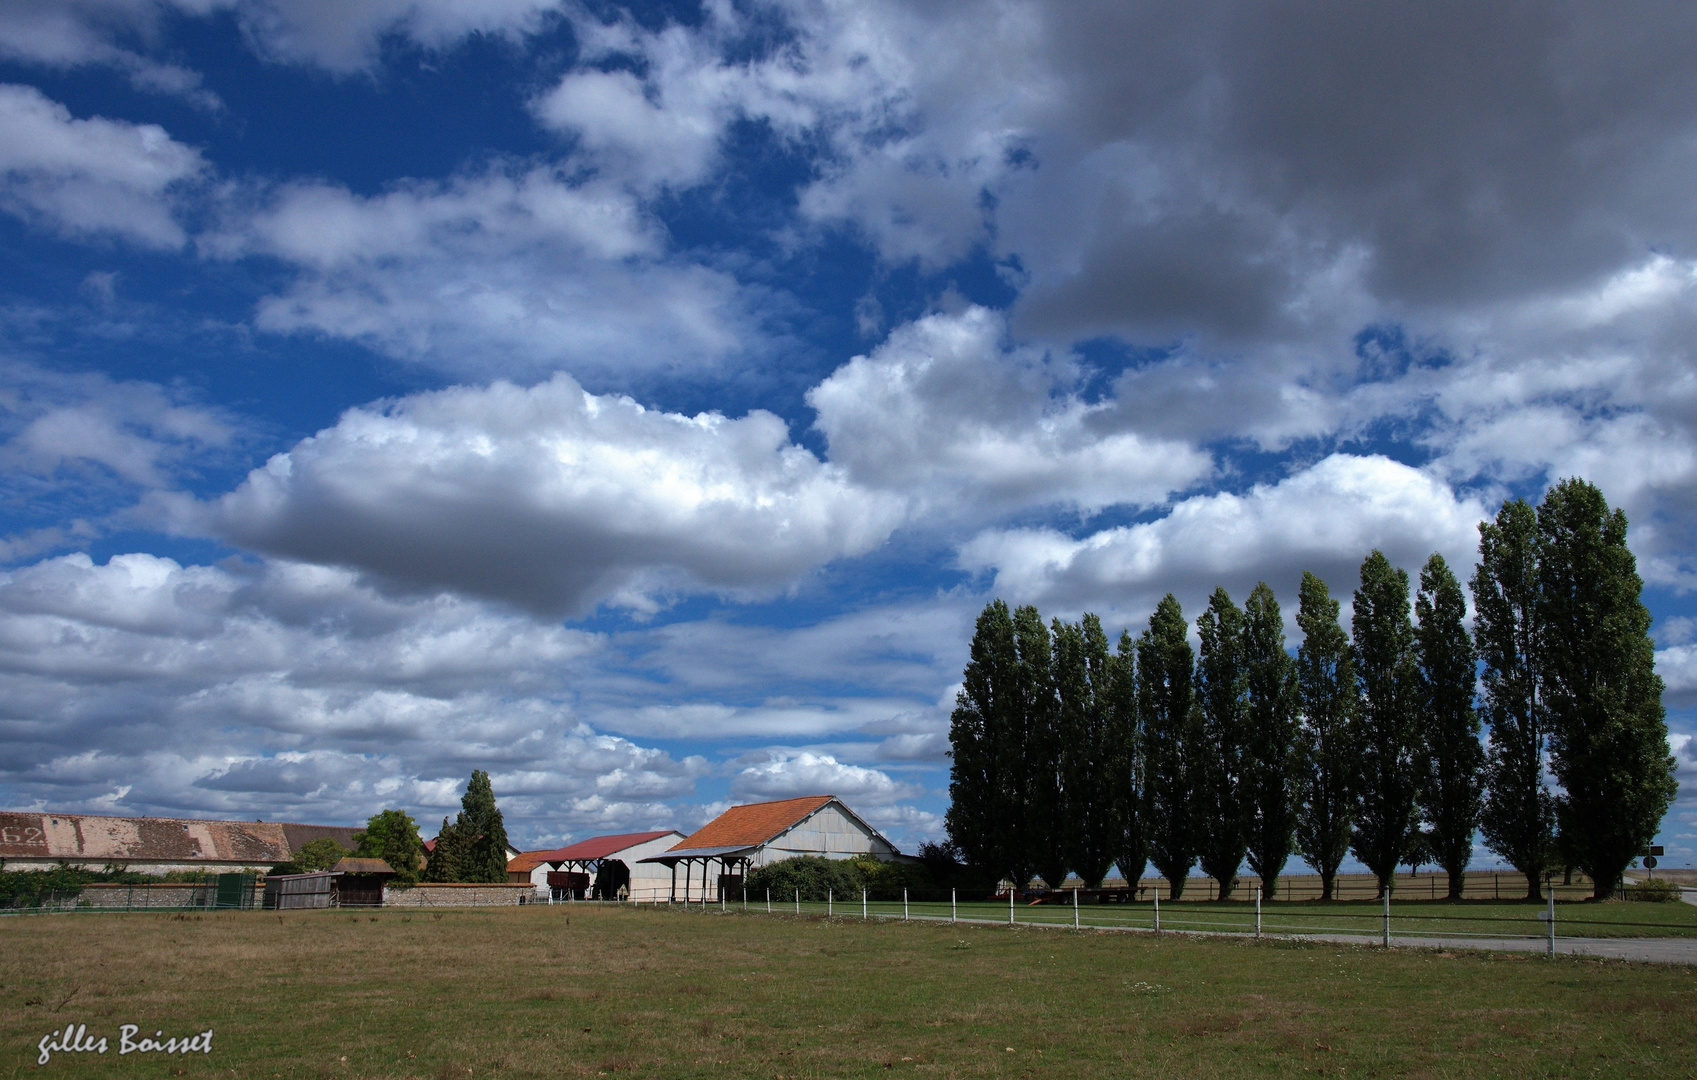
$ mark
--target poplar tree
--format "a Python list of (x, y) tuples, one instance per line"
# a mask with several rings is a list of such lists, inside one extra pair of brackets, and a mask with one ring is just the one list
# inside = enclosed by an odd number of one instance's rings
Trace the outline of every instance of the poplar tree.
[(1424, 751), (1419, 681), (1407, 572), (1392, 566), (1383, 553), (1375, 549), (1361, 565), (1361, 586), (1354, 595), (1352, 626), (1353, 649), (1360, 692), (1358, 719), (1360, 766), (1353, 851), (1375, 876), (1381, 897), (1393, 888), (1396, 869), (1413, 840), (1418, 824), (1416, 813)]
[(1147, 826), (1148, 820), (1145, 750), (1137, 693), (1135, 645), (1129, 633), (1122, 630), (1115, 654), (1110, 658), (1106, 683), (1109, 697), (1108, 711), (1112, 733), (1109, 771), (1114, 783), (1112, 796), (1118, 830), (1117, 841), (1113, 849), (1114, 863), (1130, 889), (1136, 890), (1148, 862)]
[(1196, 668), (1195, 692), (1201, 720), (1201, 738), (1196, 752), (1195, 810), (1200, 863), (1204, 873), (1218, 881), (1218, 899), (1228, 900), (1234, 891), (1247, 846), (1247, 807), (1243, 773), (1245, 760), (1247, 675), (1243, 650), (1244, 615), (1223, 587), (1218, 587), (1197, 622), (1201, 648)]
[(1351, 781), (1359, 768), (1354, 728), (1357, 690), (1350, 644), (1338, 621), (1339, 607), (1322, 580), (1306, 571), (1301, 582), (1297, 623), (1305, 637), (1297, 656), (1297, 687), (1301, 718), (1297, 739), (1295, 843), (1299, 853), (1321, 875), (1322, 900), (1332, 900), (1338, 868), (1349, 848), (1354, 802)]
[(1480, 523), (1480, 559), (1471, 584), (1474, 601), (1474, 641), (1482, 669), (1481, 712), (1490, 732), (1484, 773), (1485, 793), (1481, 816), (1481, 832), (1486, 846), (1526, 876), (1529, 900), (1542, 898), (1541, 876), (1554, 861), (1554, 799), (1544, 780), (1547, 723), (1543, 684), (1537, 513), (1523, 499), (1505, 501), (1494, 521)]
[(1484, 753), (1480, 742), (1481, 724), (1475, 708), (1476, 654), (1465, 626), (1466, 604), (1462, 588), (1440, 554), (1432, 554), (1422, 570), (1415, 607), (1419, 625), (1416, 633), (1422, 703), (1426, 718), (1426, 748), (1421, 803), (1423, 815), (1431, 829), (1423, 836), (1431, 857), (1448, 875), (1448, 899), (1461, 900), (1465, 876), (1481, 814)]
[(460, 855), (461, 881), (487, 883), (503, 883), (507, 881), (508, 844), (502, 815), (497, 805), (488, 774), (485, 770), (474, 770), (462, 800), (462, 809), (455, 822), (455, 830), (463, 846)]
[(1187, 639), (1187, 626), (1179, 603), (1170, 592), (1158, 605), (1137, 645), (1137, 696), (1145, 764), (1146, 834), (1150, 860), (1169, 882), (1170, 900), (1181, 898), (1189, 871), (1197, 859), (1193, 785), (1200, 720), (1194, 702), (1192, 685), (1194, 653)]
[(1121, 829), (1114, 793), (1114, 777), (1121, 758), (1111, 712), (1109, 644), (1097, 616), (1086, 613), (1079, 624), (1053, 623), (1054, 676), (1061, 743), (1063, 805), (1066, 830), (1066, 862), (1090, 889), (1099, 888), (1114, 859)]
[(1263, 899), (1275, 899), (1277, 883), (1292, 850), (1296, 811), (1293, 772), (1297, 727), (1296, 664), (1286, 651), (1282, 613), (1272, 589), (1263, 581), (1251, 593), (1245, 605), (1242, 639), (1246, 697), (1246, 730), (1243, 781), (1247, 826), (1247, 856), (1250, 869), (1259, 877)]
[(1014, 773), (1022, 764), (1009, 758), (1006, 731), (1015, 726), (1014, 718), (1022, 707), (1016, 674), (1017, 660), (1012, 617), (1006, 604), (1000, 598), (986, 605), (978, 617), (963, 680), (951, 718), (950, 807), (944, 819), (949, 838), (970, 866), (1012, 876), (1019, 861), (1012, 853)]
[(1014, 637), (1018, 657), (1017, 678), (1022, 706), (1020, 734), (1024, 747), (1024, 767), (1016, 774), (1021, 788), (1015, 795), (1016, 813), (1022, 813), (1019, 845), (1024, 857), (1016, 866), (1015, 887), (1026, 888), (1034, 872), (1052, 887), (1058, 887), (1065, 874), (1065, 826), (1061, 786), (1061, 748), (1057, 724), (1050, 635), (1036, 607), (1027, 605), (1014, 611)]
[(1654, 669), (1654, 647), (1649, 635), (1651, 618), (1640, 599), (1642, 583), (1626, 541), (1628, 524), (1624, 512), (1609, 507), (1599, 488), (1577, 477), (1557, 484), (1538, 507), (1541, 640), (1550, 720), (1550, 767), (1564, 790), (1556, 805), (1563, 846), (1592, 879), (1596, 899), (1609, 898), (1618, 886), (1625, 868), (1653, 838), (1677, 790), (1661, 698), (1664, 685)]

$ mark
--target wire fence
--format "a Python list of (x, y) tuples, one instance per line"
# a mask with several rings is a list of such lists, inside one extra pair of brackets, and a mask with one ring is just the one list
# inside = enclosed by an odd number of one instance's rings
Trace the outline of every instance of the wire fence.
[(1469, 915), (1492, 904), (1396, 900), (1262, 903), (1258, 897), (1241, 901), (1161, 901), (1159, 897), (1116, 904), (1083, 903), (1081, 891), (1072, 893), (1072, 904), (1012, 899), (999, 901), (872, 900), (867, 894), (808, 901), (795, 892), (788, 896), (761, 895), (637, 904), (637, 908), (786, 915), (817, 918), (939, 922), (1059, 929), (1229, 935), (1239, 937), (1300, 939), (1331, 936), (1376, 941), (1388, 947), (1396, 943), (1542, 942), (1553, 955), (1557, 942), (1606, 938), (1697, 937), (1697, 912), (1683, 920), (1671, 916), (1685, 908), (1669, 908), (1667, 917), (1659, 917), (1662, 905), (1633, 905), (1635, 918), (1605, 917), (1621, 909), (1569, 901), (1558, 903), (1551, 891), (1542, 905), (1523, 904), (1524, 913), (1493, 911)]

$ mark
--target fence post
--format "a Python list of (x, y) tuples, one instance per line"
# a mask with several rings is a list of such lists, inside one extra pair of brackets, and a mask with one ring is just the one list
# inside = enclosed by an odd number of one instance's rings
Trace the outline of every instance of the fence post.
[(1388, 949), (1390, 945), (1390, 889), (1386, 888), (1383, 899), (1383, 947)]
[(867, 919), (867, 889), (863, 887), (862, 906), (862, 913), (863, 921)]
[(1255, 936), (1258, 940), (1262, 934), (1261, 892), (1258, 887), (1255, 893)]
[(1552, 875), (1548, 891), (1547, 919), (1548, 923), (1547, 932), (1547, 956), (1553, 959), (1555, 955), (1556, 924), (1555, 919), (1555, 890)]
[(1079, 929), (1079, 893), (1076, 887), (1073, 891), (1074, 909), (1073, 916), (1074, 914), (1073, 924), (1074, 930)]
[(903, 921), (907, 921), (909, 917), (908, 906), (908, 891), (907, 887), (904, 887), (903, 892)]
[(765, 905), (766, 913), (771, 913), (771, 892), (769, 886), (765, 891)]
[(827, 914), (828, 919), (832, 917), (834, 910), (834, 890), (828, 887)]
[(1015, 921), (1015, 911), (1014, 907), (1016, 890), (1010, 883), (1009, 898), (1009, 924), (1013, 925)]
[(958, 922), (957, 915), (956, 889), (951, 888), (951, 923)]
[(1154, 917), (1153, 924), (1154, 932), (1160, 934), (1159, 901), (1159, 885), (1157, 883), (1152, 892), (1154, 908)]

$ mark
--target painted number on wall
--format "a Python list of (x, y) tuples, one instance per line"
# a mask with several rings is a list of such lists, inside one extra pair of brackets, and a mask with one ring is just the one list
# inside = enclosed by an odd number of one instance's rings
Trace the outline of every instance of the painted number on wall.
[(7, 844), (18, 844), (30, 846), (38, 846), (46, 844), (44, 834), (40, 828), (31, 826), (0, 826), (0, 843)]

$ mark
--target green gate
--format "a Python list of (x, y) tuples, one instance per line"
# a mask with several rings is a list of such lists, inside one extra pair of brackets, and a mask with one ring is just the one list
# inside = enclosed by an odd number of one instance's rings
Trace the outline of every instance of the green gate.
[(235, 873), (217, 874), (214, 908), (248, 909), (254, 907), (254, 895), (256, 879), (254, 875)]

